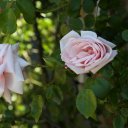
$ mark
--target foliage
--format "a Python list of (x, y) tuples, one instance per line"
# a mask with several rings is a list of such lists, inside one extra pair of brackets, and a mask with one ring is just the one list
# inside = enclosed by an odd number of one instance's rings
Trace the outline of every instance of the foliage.
[[(32, 64), (28, 67), (25, 72), (26, 81), (24, 85), (24, 94), (22, 95), (12, 94), (12, 104), (5, 103), (2, 97), (0, 100), (0, 128), (67, 128), (98, 128), (102, 127), (104, 128), (108, 127), (121, 128), (127, 127), (128, 109), (128, 43), (128, 4), (127, 0), (67, 0), (0, 0), (0, 39), (1, 43), (9, 43), (11, 44), (19, 42), (20, 44), (19, 54)], [(100, 36), (111, 41), (117, 45), (118, 55), (114, 60), (103, 68), (95, 75), (90, 74), (78, 76), (65, 67), (60, 57), (59, 42), (62, 36), (69, 32), (72, 29), (78, 32), (81, 30), (93, 30)]]

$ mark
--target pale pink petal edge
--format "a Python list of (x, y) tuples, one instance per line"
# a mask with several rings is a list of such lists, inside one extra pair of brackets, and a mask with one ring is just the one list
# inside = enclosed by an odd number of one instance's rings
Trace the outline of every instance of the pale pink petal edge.
[(60, 46), (61, 52), (70, 38), (79, 38), (80, 36), (78, 33), (72, 30), (73, 31), (71, 31), (63, 37), (60, 41)]
[(117, 51), (118, 50), (113, 50), (111, 57), (106, 61), (98, 66), (92, 69), (91, 72), (94, 74), (104, 66), (114, 59), (114, 57), (118, 54)]
[(111, 42), (106, 40), (101, 37), (98, 37), (99, 40), (103, 43), (108, 45), (112, 48), (116, 47), (116, 45), (112, 43)]

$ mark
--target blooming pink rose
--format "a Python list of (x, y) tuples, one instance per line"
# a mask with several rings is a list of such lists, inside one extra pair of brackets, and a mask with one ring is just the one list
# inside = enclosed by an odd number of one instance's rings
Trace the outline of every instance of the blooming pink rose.
[(3, 96), (6, 101), (10, 103), (11, 103), (11, 100), (10, 91), (21, 94), (23, 93), (22, 83), (24, 80), (24, 78), (22, 72), (23, 68), (27, 66), (29, 64), (26, 61), (19, 57), (18, 56), (17, 52), (18, 50), (18, 44), (13, 45), (5, 44), (0, 44), (0, 96)]
[(117, 54), (117, 50), (112, 50), (116, 45), (100, 37), (97, 37), (97, 35), (95, 32), (89, 31), (81, 31), (81, 36), (76, 32), (75, 31), (71, 31), (60, 40), (61, 58), (65, 63), (66, 66), (68, 67), (77, 74), (81, 74), (90, 72), (95, 73), (105, 65), (111, 61), (113, 60), (113, 59)]

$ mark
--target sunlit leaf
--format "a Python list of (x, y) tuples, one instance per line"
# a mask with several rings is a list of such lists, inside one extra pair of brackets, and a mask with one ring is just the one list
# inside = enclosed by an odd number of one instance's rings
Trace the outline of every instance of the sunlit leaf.
[(9, 8), (9, 9), (4, 10), (4, 12), (0, 14), (0, 27), (3, 33), (4, 32), (6, 34), (11, 34), (16, 31), (17, 26), (16, 23), (16, 17), (14, 13), (13, 9)]

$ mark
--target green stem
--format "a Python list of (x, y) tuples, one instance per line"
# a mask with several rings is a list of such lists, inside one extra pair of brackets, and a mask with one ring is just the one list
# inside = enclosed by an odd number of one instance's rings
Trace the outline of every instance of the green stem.
[(95, 17), (95, 19), (94, 28), (97, 20), (98, 11), (99, 5), (100, 0), (98, 0), (96, 6)]
[(35, 11), (42, 13), (46, 13), (58, 11), (59, 9), (63, 8), (69, 4), (67, 3), (65, 3), (60, 6), (55, 7), (55, 6), (49, 9), (45, 10), (38, 9)]

